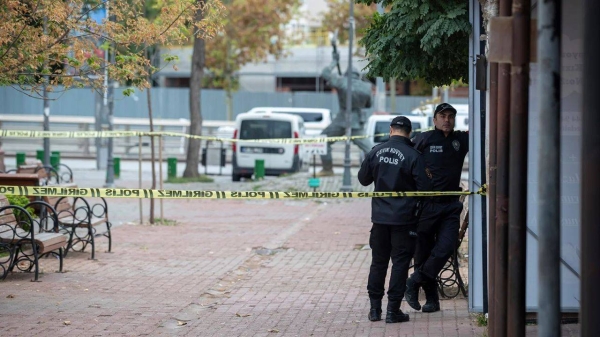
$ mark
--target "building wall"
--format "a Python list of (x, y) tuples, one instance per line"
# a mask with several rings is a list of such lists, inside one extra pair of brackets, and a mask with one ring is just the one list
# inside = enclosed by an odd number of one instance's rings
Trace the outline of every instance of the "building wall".
[[(333, 93), (293, 92), (260, 92), (238, 91), (233, 94), (233, 110), (234, 116), (258, 106), (302, 107), (321, 108), (328, 108), (335, 114), (339, 110), (337, 95)], [(89, 89), (73, 89), (67, 91), (61, 96), (57, 94), (51, 94), (50, 110), (52, 115), (81, 116), (94, 116), (96, 107), (100, 105), (101, 99), (96, 92)], [(152, 88), (153, 115), (157, 118), (184, 118), (189, 119), (189, 88)], [(26, 114), (30, 115), (41, 114), (43, 102), (39, 99), (32, 98), (9, 87), (0, 87), (0, 114)], [(145, 118), (148, 114), (146, 91), (136, 90), (132, 96), (125, 98), (122, 94), (123, 88), (115, 89), (114, 113), (115, 117), (128, 117)], [(225, 92), (221, 90), (208, 90), (202, 90), (201, 106), (203, 117), (207, 120), (226, 120)], [(397, 96), (396, 101), (396, 113), (407, 113), (429, 98), (424, 96)], [(451, 99), (450, 103), (466, 103), (466, 99)], [(390, 99), (386, 111), (390, 111)], [(369, 115), (373, 109), (368, 109)]]

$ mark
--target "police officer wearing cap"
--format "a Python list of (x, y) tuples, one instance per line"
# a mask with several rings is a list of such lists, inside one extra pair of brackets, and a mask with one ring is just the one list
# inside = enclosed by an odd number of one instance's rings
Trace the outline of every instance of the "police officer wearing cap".
[[(426, 301), (422, 308), (422, 312), (434, 312), (440, 310), (439, 297), (436, 284), (436, 278), (456, 248), (460, 223), (460, 216), (463, 206), (458, 196), (438, 196), (425, 199), (421, 216), (419, 220), (417, 246), (414, 258), (415, 271), (406, 282), (406, 290), (405, 297), (408, 304), (415, 310), (421, 310), (421, 305), (418, 300), (418, 295), (420, 286), (425, 291)], [(433, 120), (435, 126), (434, 130), (421, 133), (414, 138), (415, 148), (421, 152), (426, 164), (428, 173), (432, 179), (433, 191), (461, 191), (460, 182), (464, 159), (469, 149), (468, 133), (454, 130), (456, 113), (456, 109), (449, 104), (443, 103), (436, 107)]]
[[(389, 284), (386, 323), (406, 322), (410, 317), (399, 309), (404, 294), (409, 265), (414, 253), (419, 208), (418, 197), (373, 197), (372, 202), (372, 226), (369, 242), (372, 252), (372, 259), (367, 288), (371, 305), (368, 317), (371, 321), (381, 321), (382, 299), (385, 293), (384, 285), (390, 257), (392, 261), (392, 269)], [(390, 125), (390, 137), (388, 141), (373, 147), (364, 160), (358, 173), (358, 180), (364, 187), (374, 183), (374, 191), (379, 192), (402, 191), (419, 191), (431, 189), (430, 180), (426, 173), (424, 160), (408, 138), (412, 130), (411, 121), (402, 115), (393, 119)]]

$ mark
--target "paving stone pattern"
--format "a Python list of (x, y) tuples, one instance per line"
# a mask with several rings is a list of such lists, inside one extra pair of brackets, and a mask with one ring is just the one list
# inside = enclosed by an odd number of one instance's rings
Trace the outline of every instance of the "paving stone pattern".
[[(12, 273), (0, 285), (0, 336), (486, 336), (485, 328), (476, 325), (464, 298), (442, 301), (440, 312), (429, 314), (416, 312), (403, 303), (402, 309), (410, 314), (410, 322), (395, 324), (367, 321), (368, 302), (366, 284), (370, 261), (370, 249), (361, 249), (367, 243), (370, 227), (370, 200), (164, 200), (164, 218), (177, 221), (175, 225), (158, 225), (138, 224), (139, 212), (137, 199), (109, 199), (110, 214), (115, 224), (113, 253), (106, 253), (107, 240), (99, 240), (97, 260), (91, 261), (88, 253), (70, 253), (65, 262), (65, 273), (56, 273), (59, 264), (53, 259), (43, 259), (41, 282), (31, 282), (32, 274)], [(167, 187), (186, 189), (227, 189), (251, 190), (259, 184), (270, 191), (294, 186), (293, 177), (247, 183), (215, 183)], [(95, 171), (75, 172), (79, 186), (100, 187), (103, 181)], [(340, 175), (326, 180), (332, 190), (339, 188)], [(563, 336), (576, 336), (577, 325), (563, 328)], [(136, 181), (121, 180), (118, 185), (135, 187)], [(528, 327), (529, 335), (535, 335), (535, 327)]]

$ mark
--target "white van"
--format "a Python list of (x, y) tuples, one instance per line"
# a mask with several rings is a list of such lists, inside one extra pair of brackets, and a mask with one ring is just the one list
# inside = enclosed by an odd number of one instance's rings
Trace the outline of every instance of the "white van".
[(246, 142), (242, 140), (261, 139), (300, 138), (304, 136), (304, 123), (300, 116), (281, 113), (240, 113), (236, 118), (233, 138), (240, 140), (232, 144), (232, 181), (240, 181), (242, 177), (249, 178), (254, 174), (255, 160), (260, 159), (264, 160), (265, 170), (265, 175), (279, 175), (299, 171), (303, 163), (303, 154), (299, 144), (291, 144), (259, 142)]
[[(371, 139), (375, 145), (387, 141), (389, 138), (389, 129), (391, 121), (399, 115), (384, 115), (371, 115), (367, 121), (365, 133), (371, 137)], [(428, 129), (429, 127), (428, 121), (430, 120), (425, 116), (407, 115), (403, 115), (411, 121), (413, 131), (411, 134), (411, 138), (417, 134)], [(385, 135), (375, 136), (379, 134), (383, 134)]]
[(321, 108), (300, 108), (278, 107), (257, 107), (248, 111), (248, 113), (283, 113), (295, 115), (302, 117), (306, 131), (306, 135), (310, 137), (320, 135), (323, 130), (331, 123), (332, 119), (330, 110)]
[[(457, 111), (455, 123), (455, 130), (467, 131), (469, 126), (469, 104), (451, 104)], [(427, 104), (427, 105), (413, 109), (411, 112), (412, 115), (416, 115), (427, 116), (431, 119), (431, 124), (433, 127), (433, 108), (431, 104)]]

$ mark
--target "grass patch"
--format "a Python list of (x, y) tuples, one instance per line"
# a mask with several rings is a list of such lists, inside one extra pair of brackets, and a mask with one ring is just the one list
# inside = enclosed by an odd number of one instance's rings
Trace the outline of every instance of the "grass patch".
[(487, 327), (488, 323), (488, 318), (487, 320), (486, 314), (480, 313), (474, 315), (476, 325), (480, 327)]
[(199, 175), (198, 177), (194, 177), (190, 178), (186, 177), (181, 177), (169, 178), (164, 182), (169, 183), (179, 184), (184, 183), (194, 183), (198, 182), (203, 183), (210, 183), (214, 182), (214, 179), (208, 176), (204, 175)]
[(177, 225), (177, 221), (163, 218), (155, 218), (155, 225), (168, 226), (175, 226)]
[(261, 190), (263, 186), (259, 184), (255, 185), (252, 188), (253, 191), (259, 191)]

